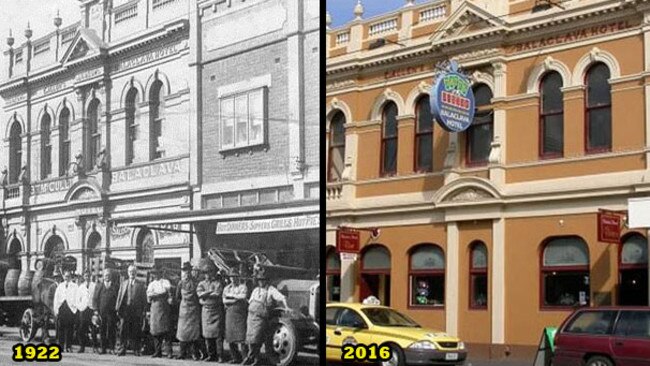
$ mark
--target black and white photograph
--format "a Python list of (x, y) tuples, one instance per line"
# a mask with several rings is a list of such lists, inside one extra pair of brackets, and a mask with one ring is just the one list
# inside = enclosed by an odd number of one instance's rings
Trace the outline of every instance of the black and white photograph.
[(0, 365), (29, 361), (55, 361), (62, 365), (199, 365), (317, 365), (320, 357), (320, 182), (320, 1), (305, 0), (2, 0), (0, 6), (0, 134)]

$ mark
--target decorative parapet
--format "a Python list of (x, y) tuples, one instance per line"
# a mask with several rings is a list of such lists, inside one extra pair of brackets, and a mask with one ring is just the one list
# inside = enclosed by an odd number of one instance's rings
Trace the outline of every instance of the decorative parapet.
[(164, 6), (172, 3), (178, 1), (176, 0), (153, 0), (152, 7), (155, 10)]
[(393, 18), (374, 23), (369, 26), (369, 35), (371, 36), (396, 30), (398, 25), (397, 18)]
[(130, 19), (137, 17), (138, 13), (138, 4), (137, 2), (115, 11), (115, 24), (117, 24), (127, 20)]
[(326, 188), (326, 198), (328, 201), (331, 200), (338, 200), (342, 198), (343, 184), (340, 182), (336, 182), (332, 183), (327, 183)]
[(446, 15), (447, 8), (445, 4), (439, 5), (424, 9), (419, 11), (419, 15), (418, 22), (421, 23), (436, 21), (436, 20), (444, 18)]
[(348, 29), (347, 31), (341, 32), (336, 35), (336, 46), (348, 43), (350, 39), (350, 32)]

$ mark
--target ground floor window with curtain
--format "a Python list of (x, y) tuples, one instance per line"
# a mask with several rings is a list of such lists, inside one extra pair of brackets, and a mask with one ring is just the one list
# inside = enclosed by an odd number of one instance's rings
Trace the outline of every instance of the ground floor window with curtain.
[(444, 306), (445, 291), (445, 280), (444, 253), (437, 245), (431, 244), (421, 244), (412, 249), (410, 255), (409, 270), (410, 306), (417, 307), (440, 307)]

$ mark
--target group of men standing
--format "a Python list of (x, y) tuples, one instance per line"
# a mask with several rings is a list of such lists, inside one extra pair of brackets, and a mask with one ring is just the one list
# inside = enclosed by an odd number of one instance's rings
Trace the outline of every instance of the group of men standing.
[[(163, 357), (163, 347), (165, 356), (172, 358), (172, 313), (174, 301), (179, 302), (176, 338), (180, 341), (180, 355), (174, 358), (224, 362), (248, 365), (260, 365), (260, 350), (263, 343), (270, 363), (276, 362), (272, 349), (272, 309), (280, 306), (287, 307), (286, 298), (261, 275), (256, 276), (257, 286), (249, 293), (249, 286), (242, 280), (240, 271), (232, 269), (230, 273), (222, 274), (210, 259), (204, 258), (193, 268), (188, 261), (182, 266), (181, 279), (174, 294), (170, 282), (161, 276), (157, 268), (151, 271), (152, 281), (146, 286), (136, 279), (136, 268), (132, 265), (127, 268), (128, 278), (118, 284), (114, 272), (109, 269), (105, 270), (101, 281), (91, 281), (90, 274), (86, 273), (75, 284), (69, 271), (64, 272), (64, 281), (57, 286), (54, 301), (54, 314), (57, 319), (57, 335), (59, 344), (63, 352), (72, 352), (72, 340), (75, 329), (80, 347), (78, 353), (84, 353), (90, 327), (94, 350), (102, 354), (110, 352), (122, 357), (130, 347), (139, 357), (143, 337), (147, 331), (145, 317), (149, 309), (148, 333), (153, 337), (154, 348), (152, 357)], [(116, 331), (119, 322), (119, 348), (115, 350)], [(100, 333), (100, 351), (96, 347), (96, 334)], [(226, 357), (224, 343), (228, 344), (230, 358)]]

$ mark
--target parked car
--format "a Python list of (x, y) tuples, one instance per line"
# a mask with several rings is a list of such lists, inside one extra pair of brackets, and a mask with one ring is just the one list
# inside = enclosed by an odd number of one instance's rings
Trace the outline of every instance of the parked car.
[(650, 366), (650, 307), (605, 307), (601, 308), (587, 308), (577, 310), (567, 318), (557, 332), (554, 339), (555, 349), (553, 357), (553, 366), (572, 366), (576, 365), (597, 366)]
[(382, 363), (382, 366), (428, 365), (463, 365), (467, 355), (463, 341), (442, 332), (424, 328), (408, 317), (391, 308), (383, 306), (346, 303), (331, 303), (326, 305), (326, 358), (330, 361), (341, 361), (342, 347), (348, 344), (358, 344), (384, 346), (390, 346), (392, 358)]

